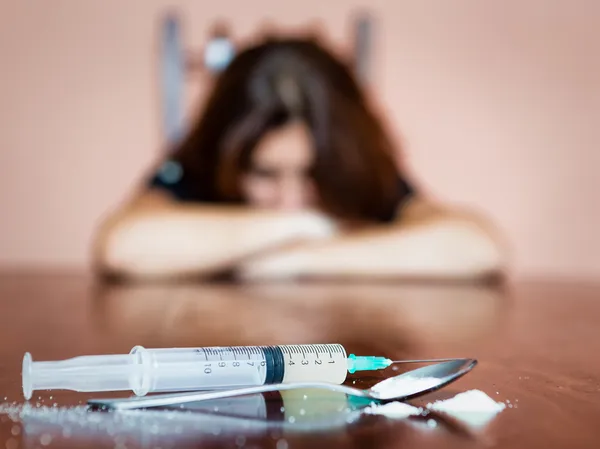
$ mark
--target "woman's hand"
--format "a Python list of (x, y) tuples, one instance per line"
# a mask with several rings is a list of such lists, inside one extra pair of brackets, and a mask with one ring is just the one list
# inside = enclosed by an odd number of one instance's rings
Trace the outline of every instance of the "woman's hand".
[(297, 233), (299, 237), (299, 243), (317, 240), (329, 239), (332, 238), (340, 233), (341, 228), (340, 224), (321, 212), (315, 211), (308, 211), (293, 225), (298, 226)]
[(241, 263), (236, 270), (237, 277), (246, 281), (253, 281), (273, 279), (291, 279), (298, 275), (303, 262), (302, 255), (305, 248), (315, 242), (333, 239), (341, 233), (344, 225), (319, 212), (308, 212), (299, 224), (300, 228), (298, 234), (300, 238), (293, 243), (251, 258)]

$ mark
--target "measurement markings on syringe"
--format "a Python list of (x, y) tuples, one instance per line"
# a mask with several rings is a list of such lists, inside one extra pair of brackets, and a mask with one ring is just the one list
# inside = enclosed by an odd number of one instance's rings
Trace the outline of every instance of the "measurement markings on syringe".
[[(247, 365), (253, 367), (257, 366), (266, 367), (266, 362), (263, 352), (255, 348), (235, 347), (225, 348), (215, 347), (213, 348), (199, 348), (194, 351), (198, 354), (203, 354), (207, 363), (204, 364), (204, 374), (213, 374), (216, 367), (227, 370), (227, 367), (234, 368), (240, 368), (245, 360)], [(245, 358), (238, 359), (239, 355), (246, 355)], [(254, 354), (262, 357), (253, 357)]]
[(301, 345), (300, 348), (300, 350), (302, 354), (303, 360), (301, 362), (302, 365), (308, 365), (310, 361), (306, 360), (306, 355), (304, 350), (304, 346)]
[(310, 364), (310, 360), (306, 355), (314, 355), (313, 361), (315, 365), (322, 365), (323, 363), (322, 354), (329, 354), (330, 359), (328, 363), (333, 364), (337, 363), (333, 358), (332, 352), (326, 345), (289, 345), (282, 348), (283, 353), (288, 356), (289, 359), (287, 363), (290, 366), (296, 365), (298, 362), (293, 355), (300, 355), (303, 357), (299, 364), (306, 366)]
[(319, 356), (319, 353), (316, 347), (315, 349), (315, 353), (316, 357), (315, 362), (316, 365), (321, 365), (322, 363), (322, 361)]

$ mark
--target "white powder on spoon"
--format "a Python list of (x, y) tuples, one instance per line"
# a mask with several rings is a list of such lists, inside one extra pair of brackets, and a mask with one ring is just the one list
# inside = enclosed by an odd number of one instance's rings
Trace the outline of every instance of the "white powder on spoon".
[(440, 381), (438, 378), (430, 377), (416, 377), (405, 375), (407, 376), (402, 376), (392, 377), (381, 382), (372, 387), (371, 390), (380, 394), (385, 398), (401, 397), (424, 391), (439, 385)]
[[(372, 387), (371, 391), (378, 393), (384, 398), (401, 397), (411, 395), (417, 392), (424, 391), (439, 385), (439, 379), (431, 377), (416, 377), (408, 375), (392, 377), (381, 382)], [(364, 409), (364, 413), (382, 415), (390, 418), (403, 419), (412, 416), (423, 414), (423, 409), (411, 405), (403, 402), (396, 401), (381, 405), (373, 405)]]

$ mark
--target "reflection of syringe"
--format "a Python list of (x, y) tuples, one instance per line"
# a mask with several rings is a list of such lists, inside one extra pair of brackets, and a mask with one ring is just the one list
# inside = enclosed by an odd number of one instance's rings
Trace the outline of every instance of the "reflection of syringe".
[(363, 357), (352, 355), (348, 356), (343, 346), (339, 344), (311, 344), (305, 345), (250, 346), (158, 349), (147, 349), (137, 345), (129, 354), (113, 355), (83, 356), (61, 361), (49, 362), (33, 362), (30, 354), (26, 352), (23, 362), (23, 391), (26, 399), (31, 399), (34, 390), (64, 389), (90, 392), (131, 390), (137, 395), (142, 396), (150, 392), (182, 391), (216, 389), (260, 385), (272, 383), (314, 382), (344, 383), (348, 372), (382, 369), (394, 363), (389, 359), (382, 357)]
[[(371, 401), (365, 398), (352, 397), (342, 393), (324, 390), (301, 389), (273, 394), (259, 394), (190, 403), (164, 408), (160, 410), (148, 409), (143, 412), (122, 410), (118, 413), (89, 413), (92, 409), (82, 406), (75, 407), (15, 406), (10, 418), (23, 424), (23, 436), (30, 446), (39, 446), (40, 439), (47, 435), (53, 435), (53, 444), (71, 447), (81, 447), (91, 440), (97, 445), (124, 445), (130, 442), (135, 446), (151, 448), (170, 446), (181, 447), (193, 442), (195, 447), (213, 439), (218, 435), (219, 441), (235, 440), (241, 434), (249, 439), (270, 438), (275, 434), (287, 435), (306, 432), (313, 433), (346, 427), (359, 419), (362, 411)], [(61, 432), (68, 441), (61, 439)]]

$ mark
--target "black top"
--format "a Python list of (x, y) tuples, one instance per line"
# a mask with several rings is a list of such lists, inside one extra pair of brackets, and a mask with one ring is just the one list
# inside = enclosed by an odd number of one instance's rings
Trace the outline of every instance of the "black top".
[[(157, 188), (168, 192), (178, 200), (182, 201), (201, 202), (216, 202), (208, 194), (204, 197), (192, 192), (188, 189), (183, 181), (184, 175), (183, 169), (178, 162), (170, 160), (166, 160), (158, 171), (148, 182), (148, 187)], [(398, 201), (396, 209), (397, 210), (415, 195), (415, 190), (411, 184), (403, 178), (399, 176), (398, 181)], [(384, 221), (392, 221), (396, 216), (385, 218)]]

